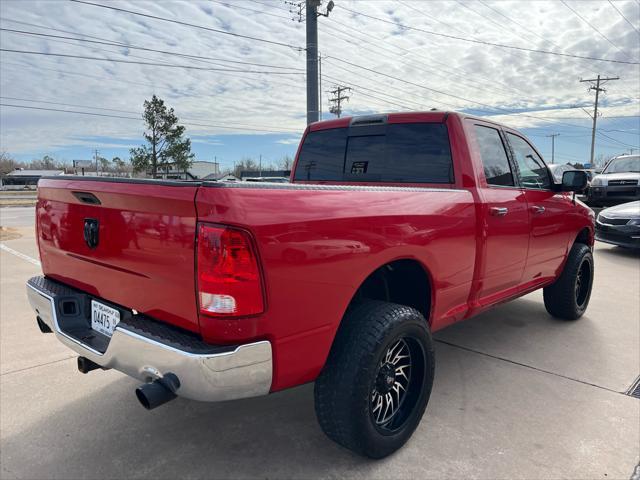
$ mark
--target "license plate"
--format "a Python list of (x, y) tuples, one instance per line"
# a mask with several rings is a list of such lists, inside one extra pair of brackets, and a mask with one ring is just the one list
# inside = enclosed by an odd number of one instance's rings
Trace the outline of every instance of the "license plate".
[(120, 312), (115, 309), (94, 300), (91, 300), (91, 325), (92, 329), (105, 335), (111, 337), (116, 326), (120, 320)]

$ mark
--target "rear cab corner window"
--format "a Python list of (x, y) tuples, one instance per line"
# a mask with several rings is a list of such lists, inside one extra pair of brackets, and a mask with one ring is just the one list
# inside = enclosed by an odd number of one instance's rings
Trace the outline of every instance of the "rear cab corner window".
[(391, 123), (393, 124), (370, 126), (357, 126), (310, 132), (306, 137), (301, 148), (294, 179), (300, 181), (328, 181), (357, 183), (362, 182), (385, 183), (423, 183), (450, 184), (454, 183), (453, 164), (448, 134), (446, 126), (440, 123)]

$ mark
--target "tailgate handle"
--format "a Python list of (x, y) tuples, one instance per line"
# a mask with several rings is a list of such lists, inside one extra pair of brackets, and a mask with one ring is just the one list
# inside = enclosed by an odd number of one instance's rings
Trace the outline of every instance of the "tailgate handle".
[(93, 194), (89, 192), (79, 192), (75, 191), (71, 193), (79, 200), (84, 203), (86, 203), (96, 205), (100, 205), (101, 203), (99, 199)]

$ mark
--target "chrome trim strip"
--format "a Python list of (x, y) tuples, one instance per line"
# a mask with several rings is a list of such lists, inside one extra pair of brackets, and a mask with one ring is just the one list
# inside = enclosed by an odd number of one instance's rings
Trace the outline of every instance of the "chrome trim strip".
[(53, 297), (28, 283), (27, 296), (32, 307), (39, 317), (47, 324), (62, 343), (77, 353), (106, 368), (112, 368), (145, 382), (158, 378), (170, 372), (178, 376), (181, 386), (177, 393), (183, 397), (201, 401), (219, 401), (257, 396), (268, 394), (271, 387), (273, 370), (272, 363), (272, 350), (270, 342), (262, 341), (238, 346), (235, 350), (212, 354), (197, 354), (181, 350), (120, 327), (116, 327), (106, 351), (101, 353), (64, 333), (59, 326)]
[[(429, 192), (469, 192), (469, 190), (454, 188), (418, 187), (408, 186), (390, 186), (382, 185), (378, 186), (366, 185), (341, 184), (287, 183), (251, 182), (218, 182), (204, 181), (202, 187), (217, 188), (256, 189), (271, 189), (309, 191), (313, 190), (320, 191), (345, 191), (408, 192), (420, 193)], [(446, 183), (445, 185), (455, 185), (452, 183)]]

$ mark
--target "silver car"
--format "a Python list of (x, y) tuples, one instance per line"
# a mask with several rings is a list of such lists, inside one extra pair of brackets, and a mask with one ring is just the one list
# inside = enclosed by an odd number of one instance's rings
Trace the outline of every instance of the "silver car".
[(636, 200), (640, 200), (640, 155), (623, 155), (610, 160), (601, 173), (595, 176), (592, 181), (588, 193), (587, 202), (591, 205), (609, 205), (622, 203)]

